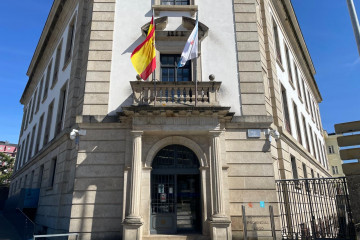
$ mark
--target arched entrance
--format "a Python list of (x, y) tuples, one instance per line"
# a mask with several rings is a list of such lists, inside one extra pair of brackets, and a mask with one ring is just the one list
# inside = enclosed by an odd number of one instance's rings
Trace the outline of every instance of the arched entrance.
[(186, 147), (181, 145), (169, 145), (159, 151), (153, 160), (151, 176), (151, 217), (150, 230), (151, 234), (165, 234), (188, 233), (194, 233), (201, 232), (201, 227), (200, 182), (199, 161), (193, 151)]

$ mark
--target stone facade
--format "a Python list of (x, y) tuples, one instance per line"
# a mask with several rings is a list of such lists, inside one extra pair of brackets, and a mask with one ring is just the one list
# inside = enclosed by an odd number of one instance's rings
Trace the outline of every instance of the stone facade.
[[(305, 167), (322, 176), (329, 176), (326, 160), (313, 152), (298, 141), (299, 137), (286, 131), (284, 124), (284, 112), (281, 85), (284, 80), (276, 58), (273, 27), (273, 17), (277, 20), (288, 40), (294, 56), (300, 59), (298, 64), (307, 78), (308, 90), (316, 100), (315, 109), (321, 97), (313, 77), (314, 71), (307, 51), (303, 52), (304, 42), (294, 40), (302, 37), (291, 6), (278, 1), (264, 0), (236, 0), (232, 2), (212, 1), (213, 6), (200, 1), (191, 1), (191, 6), (153, 6), (159, 19), (157, 34), (158, 54), (181, 54), (182, 47), (194, 25), (194, 12), (199, 11), (200, 57), (192, 62), (192, 76), (196, 78), (203, 92), (191, 96), (181, 93), (173, 94), (173, 99), (182, 94), (185, 104), (180, 99), (172, 101), (161, 92), (161, 100), (159, 89), (194, 88), (195, 83), (157, 83), (157, 91), (146, 82), (135, 82), (135, 73), (129, 61), (130, 53), (144, 38), (140, 35), (151, 15), (151, 3), (142, 0), (126, 2), (111, 0), (77, 1), (60, 1), (56, 0), (29, 69), (29, 82), (21, 101), (27, 106), (48, 62), (57, 42), (75, 13), (74, 39), (69, 72), (65, 115), (60, 134), (56, 135), (23, 165), (19, 166), (13, 177), (13, 184), (10, 190), (10, 198), (15, 198), (21, 188), (40, 188), (40, 195), (35, 222), (44, 227), (37, 230), (44, 233), (79, 232), (81, 239), (157, 239), (163, 237), (170, 239), (186, 239), (186, 236), (151, 234), (154, 224), (151, 211), (153, 184), (153, 162), (160, 150), (170, 145), (181, 145), (193, 152), (199, 163), (198, 176), (200, 180), (199, 199), (200, 226), (194, 235), (190, 234), (188, 239), (243, 239), (245, 234), (251, 239), (271, 239), (281, 237), (281, 226), (275, 180), (293, 178), (292, 156), (296, 159), (299, 177), (308, 177), (300, 172)], [(86, 130), (86, 134), (71, 141), (69, 134), (72, 129)], [(33, 172), (32, 180), (21, 186), (16, 183)], [(280, 139), (274, 139), (269, 136), (269, 129), (280, 131)], [(221, 13), (221, 21), (213, 18), (215, 8)], [(208, 74), (214, 74), (216, 78), (214, 82), (207, 81)], [(156, 78), (161, 78), (159, 56)], [(21, 145), (29, 132), (25, 129), (25, 134), (19, 138)], [(273, 207), (274, 217), (271, 222), (269, 206)], [(315, 126), (315, 122), (307, 114), (305, 119)], [(53, 40), (43, 44), (47, 35)], [(318, 128), (316, 135), (321, 128), (321, 121), (317, 120)], [(198, 97), (199, 105), (193, 102), (194, 97)], [(127, 15), (135, 15), (133, 22)], [(290, 13), (291, 21), (284, 20)], [(246, 217), (242, 214), (245, 206)]]

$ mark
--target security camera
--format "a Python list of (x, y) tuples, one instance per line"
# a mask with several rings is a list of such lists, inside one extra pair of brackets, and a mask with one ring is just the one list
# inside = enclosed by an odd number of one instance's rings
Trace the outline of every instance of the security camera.
[(70, 134), (70, 138), (71, 140), (75, 140), (76, 136), (78, 131), (74, 129), (73, 129)]
[(272, 138), (273, 136), (275, 140), (281, 139), (280, 138), (280, 134), (277, 130), (273, 130), (267, 129), (265, 130), (265, 134), (269, 141), (271, 142)]
[(86, 135), (86, 130), (81, 130), (73, 129), (70, 134), (70, 138), (71, 140), (75, 140), (77, 135), (83, 136)]

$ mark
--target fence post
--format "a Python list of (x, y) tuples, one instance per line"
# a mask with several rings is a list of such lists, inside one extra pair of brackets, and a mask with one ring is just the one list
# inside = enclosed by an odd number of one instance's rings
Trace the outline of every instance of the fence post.
[[(309, 202), (311, 217), (311, 221), (312, 233), (314, 239), (316, 239), (315, 222), (315, 217), (314, 215), (312, 203), (310, 194), (311, 192), (312, 191), (307, 191), (308, 198)], [(308, 184), (308, 179), (305, 179), (305, 182), (307, 186)], [(315, 181), (314, 178), (313, 181)], [(315, 183), (314, 184), (315, 186)]]
[[(344, 188), (345, 195), (346, 199), (346, 204), (347, 206), (346, 211), (349, 216), (350, 221), (349, 224), (349, 228), (348, 230), (350, 239), (351, 238), (356, 238), (356, 235), (355, 226), (353, 222), (352, 214), (351, 209), (349, 198), (346, 179), (345, 177), (342, 177)], [(345, 233), (345, 237), (347, 233), (347, 231), (346, 230)]]
[(274, 218), (273, 207), (271, 204), (269, 207), (270, 219), (271, 229), (273, 240), (276, 240), (275, 225)]
[(246, 218), (245, 207), (246, 206), (242, 205), (242, 212), (243, 226), (244, 240), (247, 240), (247, 227)]

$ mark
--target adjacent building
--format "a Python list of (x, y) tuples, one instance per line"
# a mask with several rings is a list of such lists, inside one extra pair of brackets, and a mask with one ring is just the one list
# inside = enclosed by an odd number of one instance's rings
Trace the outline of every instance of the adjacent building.
[[(282, 235), (275, 179), (320, 178), (330, 176), (318, 103), (323, 101), (314, 77), (315, 70), (290, 1), (256, 0), (214, 1), (183, 0), (83, 1), (55, 0), (50, 12), (27, 73), (29, 79), (20, 101), (25, 106), (19, 142), (19, 150), (9, 196), (11, 201), (19, 201), (19, 192), (24, 188), (41, 189), (34, 219), (39, 226), (37, 231), (42, 233), (79, 232), (81, 239), (157, 239), (159, 234), (165, 234), (170, 239), (176, 239), (176, 235), (190, 235), (200, 239), (242, 239), (246, 231), (248, 237), (268, 239)], [(130, 60), (131, 53), (145, 38), (153, 12), (156, 28), (157, 67), (155, 73), (146, 81), (138, 81)], [(199, 56), (179, 70), (176, 66), (186, 41), (195, 24), (196, 13), (199, 20)], [(247, 231), (243, 230), (243, 207), (246, 211)], [(269, 206), (273, 208), (274, 218), (270, 222)], [(87, 130), (79, 135), (74, 130)]]
[(0, 152), (1, 152), (7, 155), (12, 157), (16, 157), (17, 149), (17, 144), (12, 144), (8, 142), (4, 141), (0, 141)]
[(343, 134), (328, 133), (324, 130), (324, 135), (329, 163), (329, 168), (331, 169), (331, 173), (333, 177), (343, 177), (344, 175), (342, 168), (342, 161), (340, 155), (340, 149), (337, 142), (337, 138)]

